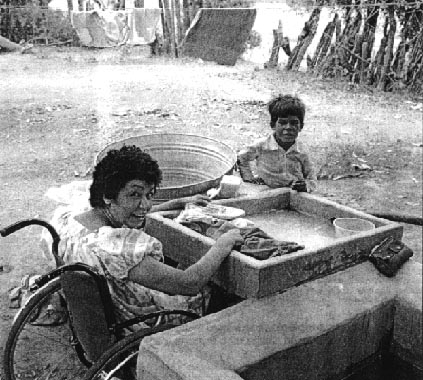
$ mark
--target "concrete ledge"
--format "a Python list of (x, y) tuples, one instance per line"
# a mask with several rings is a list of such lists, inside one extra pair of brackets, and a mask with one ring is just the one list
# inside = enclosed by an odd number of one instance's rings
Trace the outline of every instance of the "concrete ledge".
[[(394, 355), (416, 367), (423, 371), (423, 350), (422, 327), (422, 285), (421, 281), (422, 275), (421, 266), (408, 266), (399, 274), (402, 278), (402, 286), (398, 290), (395, 306), (394, 332), (391, 347), (391, 351)], [(420, 279), (419, 283), (411, 281)]]
[(249, 366), (239, 373), (244, 380), (278, 379), (283, 372), (283, 380), (296, 380), (329, 379), (344, 378), (351, 374), (351, 369), (376, 353), (380, 352), (382, 348), (381, 342), (388, 342), (392, 323), (394, 310), (392, 302), (380, 306), (345, 322), (319, 336), (310, 336), (309, 340), (268, 357), (260, 362)]
[[(168, 331), (147, 338), (141, 343), (138, 364), (139, 373), (151, 379), (206, 380), (272, 379), (276, 373), (285, 373), (288, 379), (308, 379), (311, 373), (319, 373), (318, 378), (324, 378), (352, 365), (377, 352), (382, 339), (393, 326), (395, 305), (400, 301), (399, 291), (412, 287), (416, 296), (421, 296), (421, 264), (409, 260), (395, 278), (385, 278), (368, 262), (288, 290), (284, 293), (259, 299), (249, 299), (230, 308)], [(398, 327), (396, 334), (398, 343), (409, 342), (410, 335), (419, 334), (414, 329), (407, 331)], [(291, 371), (290, 359), (298, 363), (305, 361), (300, 371)], [(408, 347), (418, 355), (418, 339)], [(287, 358), (288, 352), (296, 354)]]

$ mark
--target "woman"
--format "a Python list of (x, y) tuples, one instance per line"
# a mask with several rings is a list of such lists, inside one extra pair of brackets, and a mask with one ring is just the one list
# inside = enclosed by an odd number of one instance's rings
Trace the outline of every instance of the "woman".
[(53, 218), (52, 222), (61, 237), (59, 253), (65, 263), (83, 262), (98, 269), (107, 278), (118, 320), (125, 320), (134, 316), (165, 308), (186, 308), (201, 313), (202, 298), (200, 293), (222, 262), (230, 253), (234, 245), (243, 242), (238, 230), (230, 230), (219, 238), (211, 249), (196, 263), (184, 270), (177, 269), (163, 263), (162, 245), (159, 241), (142, 230), (146, 215), (150, 211), (182, 207), (188, 202), (205, 202), (206, 198), (198, 196), (169, 201), (158, 206), (152, 206), (152, 198), (161, 180), (161, 172), (156, 161), (136, 146), (125, 146), (118, 150), (111, 150), (94, 168), (92, 184), (90, 188), (90, 209), (85, 212), (59, 209)]

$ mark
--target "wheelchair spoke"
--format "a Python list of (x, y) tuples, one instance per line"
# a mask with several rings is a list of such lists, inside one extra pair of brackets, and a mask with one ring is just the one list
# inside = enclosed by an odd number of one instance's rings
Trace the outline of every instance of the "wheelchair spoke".
[[(79, 361), (71, 345), (70, 340), (71, 335), (67, 325), (51, 327), (37, 327), (28, 325), (22, 331), (20, 338), (16, 343), (14, 359), (15, 365), (15, 372), (22, 375), (25, 374), (24, 378), (29, 378), (26, 376), (33, 374), (33, 378), (38, 380), (57, 379), (71, 379), (76, 377), (72, 374), (78, 372), (78, 369), (85, 369)], [(34, 363), (30, 366), (29, 367), (29, 363)]]
[[(53, 343), (65, 346), (69, 345), (68, 339), (65, 343), (63, 336), (64, 335), (63, 328), (59, 330), (58, 326), (53, 327), (53, 328), (33, 326), (35, 330), (25, 331), (26, 336), (21, 338), (21, 339), (30, 341), (36, 337), (39, 338), (47, 339)], [(70, 334), (69, 330), (70, 329), (66, 328), (69, 336)], [(52, 331), (54, 329), (57, 331)]]
[[(7, 340), (3, 356), (3, 364), (5, 375), (5, 380), (19, 380), (23, 379), (42, 380), (81, 380), (87, 368), (81, 364), (71, 343), (72, 334), (66, 318), (66, 311), (62, 311), (61, 315), (48, 314), (54, 309), (50, 308), (52, 299), (59, 300), (60, 283), (53, 281), (37, 293), (24, 307), (17, 315), (15, 319)], [(34, 323), (52, 324), (56, 325), (34, 325)]]

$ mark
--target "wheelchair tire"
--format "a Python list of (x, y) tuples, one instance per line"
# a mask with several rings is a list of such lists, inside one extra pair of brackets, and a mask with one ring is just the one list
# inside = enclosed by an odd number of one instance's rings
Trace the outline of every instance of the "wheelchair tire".
[(86, 373), (83, 380), (101, 380), (108, 379), (131, 380), (137, 380), (136, 373), (135, 373), (137, 358), (140, 342), (146, 337), (172, 328), (177, 326), (171, 324), (167, 324), (138, 331), (124, 338), (118, 342), (112, 347), (101, 355), (100, 357)]
[[(61, 287), (60, 278), (55, 278), (46, 284), (31, 295), (15, 317), (4, 347), (2, 362), (3, 366), (4, 380), (36, 379), (41, 380), (53, 379), (57, 380), (74, 379), (81, 379), (86, 369), (78, 357), (74, 348), (71, 343), (72, 333), (69, 323), (66, 307), (61, 308), (61, 317), (56, 324), (54, 318), (48, 319), (47, 323), (42, 324), (38, 322), (40, 310), (46, 310), (47, 318), (51, 315), (55, 317), (52, 300), (59, 300), (62, 304), (64, 301), (60, 293)], [(67, 320), (62, 317), (67, 316)]]

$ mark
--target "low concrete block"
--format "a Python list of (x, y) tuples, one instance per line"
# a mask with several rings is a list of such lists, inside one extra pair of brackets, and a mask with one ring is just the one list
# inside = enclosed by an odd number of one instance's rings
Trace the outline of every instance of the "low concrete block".
[(360, 363), (381, 350), (381, 341), (387, 342), (389, 335), (389, 329), (392, 325), (393, 317), (393, 303), (391, 302), (356, 316), (319, 336), (314, 337), (286, 350), (277, 353), (240, 371), (241, 377), (245, 380), (278, 379), (291, 380), (306, 380), (343, 378), (350, 374), (350, 370)]
[[(139, 374), (148, 374), (150, 379), (207, 380), (263, 379), (270, 380), (280, 378), (282, 373), (284, 379), (323, 379), (355, 364), (378, 351), (382, 340), (393, 327), (394, 311), (399, 289), (413, 285), (420, 296), (416, 281), (421, 282), (421, 277), (408, 278), (407, 273), (415, 271), (414, 267), (419, 266), (421, 271), (421, 264), (409, 260), (394, 278), (385, 278), (368, 262), (347, 269), (289, 290), (284, 293), (258, 299), (248, 299), (232, 307), (168, 331), (147, 338), (141, 343), (138, 362)], [(401, 333), (399, 329), (397, 335), (400, 342)], [(419, 333), (414, 330), (406, 334)]]

